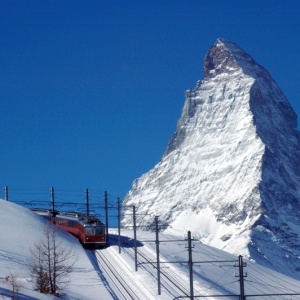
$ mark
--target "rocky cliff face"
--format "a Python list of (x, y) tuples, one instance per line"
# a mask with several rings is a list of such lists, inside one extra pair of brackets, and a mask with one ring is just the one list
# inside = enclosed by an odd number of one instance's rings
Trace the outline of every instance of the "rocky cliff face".
[[(181, 117), (178, 122), (176, 131), (171, 138), (160, 162), (150, 171), (134, 181), (132, 188), (125, 197), (124, 205), (135, 205), (140, 216), (136, 223), (151, 224), (155, 215), (159, 216), (160, 222), (170, 225), (168, 230), (181, 234), (189, 230), (203, 242), (236, 254), (245, 256), (278, 270), (300, 279), (300, 188), (299, 133), (296, 129), (297, 118), (288, 101), (267, 71), (234, 43), (219, 39), (208, 52), (204, 61), (204, 80), (198, 82), (195, 89), (187, 91)], [(132, 223), (131, 215), (125, 213), (123, 222), (128, 225)]]

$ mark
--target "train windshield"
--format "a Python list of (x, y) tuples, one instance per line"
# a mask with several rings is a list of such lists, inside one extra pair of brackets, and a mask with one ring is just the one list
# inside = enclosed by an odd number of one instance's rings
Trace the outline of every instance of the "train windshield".
[(96, 234), (97, 235), (104, 235), (104, 227), (97, 227), (95, 228)]
[(86, 235), (89, 236), (93, 236), (98, 235), (96, 236), (103, 235), (104, 235), (104, 227), (100, 226), (102, 227), (96, 226), (98, 227), (87, 227), (85, 228), (86, 232)]
[(95, 235), (94, 232), (94, 228), (92, 227), (87, 227), (85, 228), (86, 232), (86, 235), (89, 236)]

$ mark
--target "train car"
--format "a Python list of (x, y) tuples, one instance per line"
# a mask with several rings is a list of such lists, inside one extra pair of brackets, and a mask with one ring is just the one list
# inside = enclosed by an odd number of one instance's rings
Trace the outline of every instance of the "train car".
[(94, 249), (98, 249), (106, 247), (107, 239), (106, 225), (94, 216), (89, 216), (85, 214), (81, 213), (71, 212), (57, 212), (52, 213), (52, 211), (48, 210), (33, 209), (37, 214), (41, 215), (60, 228), (72, 234), (78, 238), (81, 243), (85, 248)]

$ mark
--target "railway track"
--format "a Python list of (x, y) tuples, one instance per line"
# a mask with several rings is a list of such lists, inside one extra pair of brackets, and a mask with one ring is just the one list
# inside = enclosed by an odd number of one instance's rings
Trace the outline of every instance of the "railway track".
[(95, 252), (95, 256), (102, 271), (105, 275), (105, 277), (110, 287), (112, 291), (113, 289), (115, 299), (133, 300), (137, 300), (144, 299), (142, 295), (130, 285), (126, 281), (126, 277), (124, 277), (124, 272), (120, 271), (119, 267), (111, 263), (109, 256), (106, 253), (106, 251), (96, 250)]
[[(122, 255), (120, 255), (110, 247), (106, 249), (93, 251), (96, 260), (99, 267), (105, 278), (108, 287), (112, 292), (114, 299), (157, 299), (158, 291), (158, 284), (156, 258), (156, 254), (151, 247), (144, 246), (138, 248), (138, 267), (141, 272), (134, 272), (135, 251), (132, 245), (132, 240), (128, 242), (123, 240), (122, 243)], [(186, 299), (190, 298), (189, 281), (188, 274), (178, 272), (178, 269), (171, 263), (167, 265), (161, 257), (160, 280), (160, 287), (161, 295), (167, 299)], [(138, 282), (141, 276), (146, 279), (145, 282)], [(196, 294), (202, 292), (199, 290), (195, 289)]]
[[(172, 295), (175, 299), (179, 297), (186, 298), (190, 298), (190, 291), (185, 287), (189, 285), (188, 284), (187, 278), (183, 278), (177, 274), (175, 274), (175, 269), (168, 268), (169, 272), (162, 267), (160, 270), (161, 282), (161, 288), (165, 289), (168, 293)], [(157, 268), (155, 258), (156, 257), (147, 255), (145, 252), (139, 251), (138, 254), (139, 261), (138, 265), (149, 273), (151, 274), (151, 276), (157, 280)], [(125, 252), (134, 260), (134, 249), (129, 247), (121, 249)], [(124, 243), (128, 246), (131, 245)]]

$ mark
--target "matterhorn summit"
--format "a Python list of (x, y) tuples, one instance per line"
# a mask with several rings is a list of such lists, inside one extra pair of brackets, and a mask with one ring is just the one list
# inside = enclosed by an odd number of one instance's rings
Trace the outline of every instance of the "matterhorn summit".
[[(268, 72), (256, 62), (236, 44), (219, 38), (208, 52), (204, 61), (204, 79), (197, 82), (195, 89), (186, 90), (186, 97), (181, 116), (177, 124), (177, 129), (171, 138), (161, 159), (154, 168), (134, 181), (131, 189), (125, 197), (124, 206), (135, 206), (137, 211), (137, 225), (152, 225), (155, 216), (159, 216), (160, 223), (168, 225), (167, 231), (181, 235), (185, 235), (189, 229), (201, 242), (253, 260), (294, 277), (300, 279), (300, 138), (297, 128), (297, 117), (290, 104)], [(130, 210), (126, 210), (123, 222), (126, 226), (132, 224), (132, 215)]]

